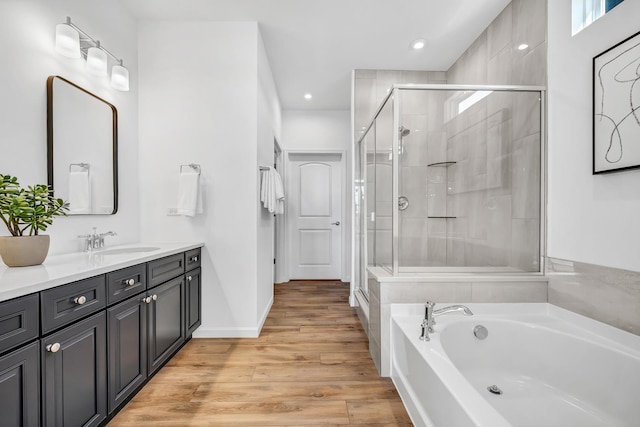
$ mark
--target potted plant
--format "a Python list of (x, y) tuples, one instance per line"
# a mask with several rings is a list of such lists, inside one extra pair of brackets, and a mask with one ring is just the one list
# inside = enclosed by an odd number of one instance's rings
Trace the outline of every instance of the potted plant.
[(65, 215), (69, 205), (62, 200), (54, 197), (50, 188), (46, 185), (37, 185), (21, 188), (17, 178), (9, 175), (0, 174), (0, 217), (12, 236), (0, 236), (0, 255), (5, 264), (12, 267), (35, 265), (41, 264), (47, 256), (49, 245), (49, 235), (40, 235), (39, 231), (45, 231), (52, 222), (55, 216)]

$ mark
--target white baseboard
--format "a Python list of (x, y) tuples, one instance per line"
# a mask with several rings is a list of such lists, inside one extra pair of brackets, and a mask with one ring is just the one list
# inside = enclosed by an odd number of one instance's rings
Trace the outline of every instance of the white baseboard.
[(254, 327), (223, 328), (199, 328), (192, 334), (193, 338), (258, 338), (273, 304), (273, 297), (272, 297), (261, 317), (258, 326)]

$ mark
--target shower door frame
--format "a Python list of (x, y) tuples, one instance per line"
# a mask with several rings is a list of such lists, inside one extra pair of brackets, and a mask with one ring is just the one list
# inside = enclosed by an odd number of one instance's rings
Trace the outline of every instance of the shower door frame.
[[(514, 275), (544, 275), (545, 267), (546, 241), (546, 227), (547, 183), (546, 168), (547, 160), (546, 97), (546, 87), (542, 86), (510, 85), (473, 85), (441, 84), (393, 84), (390, 89), (388, 94), (382, 101), (372, 118), (363, 135), (356, 141), (356, 145), (361, 144), (374, 124), (381, 111), (389, 100), (393, 103), (392, 170), (392, 201), (396, 201), (392, 207), (392, 269), (382, 266), (395, 276), (406, 274), (417, 274), (413, 272), (400, 272), (399, 259), (399, 208), (397, 202), (399, 195), (399, 159), (397, 155), (400, 142), (400, 137), (397, 131), (400, 121), (401, 109), (401, 96), (395, 96), (399, 91), (406, 90), (474, 91), (525, 92), (540, 93), (540, 154), (539, 158), (540, 168), (539, 255), (539, 271), (529, 272), (508, 272)], [(455, 267), (440, 266), (436, 267), (424, 267), (424, 271), (442, 273), (472, 273), (470, 272), (505, 274), (496, 268), (476, 267)], [(366, 248), (368, 232), (362, 236)], [(369, 212), (365, 210), (362, 219), (366, 221)], [(365, 270), (363, 280), (367, 280)], [(368, 262), (363, 263), (367, 267)], [(365, 199), (365, 209), (367, 204)]]

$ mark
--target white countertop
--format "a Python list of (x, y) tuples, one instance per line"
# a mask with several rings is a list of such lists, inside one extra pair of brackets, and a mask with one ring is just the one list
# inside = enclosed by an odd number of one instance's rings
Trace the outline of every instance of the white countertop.
[[(81, 252), (59, 255), (48, 256), (42, 265), (27, 267), (19, 267), (9, 268), (0, 261), (0, 301), (3, 301), (79, 280), (95, 276), (200, 247), (204, 246), (203, 242), (187, 243), (149, 243), (142, 242), (138, 243), (109, 247), (93, 252)], [(157, 249), (140, 252), (135, 252), (135, 248), (157, 248)], [(112, 250), (124, 249), (125, 253), (113, 253)], [(134, 252), (126, 252), (127, 248)]]

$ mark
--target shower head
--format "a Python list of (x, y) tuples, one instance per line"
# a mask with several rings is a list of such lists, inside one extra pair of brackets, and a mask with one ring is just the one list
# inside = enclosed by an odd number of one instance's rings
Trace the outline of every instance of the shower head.
[(410, 129), (408, 129), (403, 126), (401, 126), (399, 130), (401, 138), (402, 137), (404, 137), (410, 134)]

